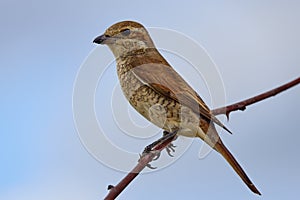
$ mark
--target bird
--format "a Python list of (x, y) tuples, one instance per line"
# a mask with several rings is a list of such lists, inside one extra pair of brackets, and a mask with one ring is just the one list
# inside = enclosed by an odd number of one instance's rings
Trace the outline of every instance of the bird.
[(157, 49), (147, 30), (141, 23), (133, 21), (121, 21), (107, 28), (104, 33), (93, 40), (95, 44), (107, 45), (112, 52), (116, 60), (117, 73), (121, 88), (123, 93), (133, 108), (148, 120), (160, 128), (167, 132), (172, 133), (176, 132), (177, 136), (196, 137), (201, 139), (223, 156), (252, 192), (256, 194), (262, 195), (252, 182), (238, 162), (224, 144), (219, 136), (215, 124), (231, 133), (229, 129), (227, 128), (214, 116), (209, 108), (197, 93), (175, 70), (160, 53)]

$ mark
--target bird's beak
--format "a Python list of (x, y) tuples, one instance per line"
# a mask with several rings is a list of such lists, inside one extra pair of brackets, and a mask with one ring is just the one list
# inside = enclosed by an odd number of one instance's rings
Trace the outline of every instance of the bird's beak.
[(97, 37), (93, 40), (93, 43), (100, 44), (105, 44), (105, 42), (109, 37), (103, 34), (104, 35), (101, 35)]

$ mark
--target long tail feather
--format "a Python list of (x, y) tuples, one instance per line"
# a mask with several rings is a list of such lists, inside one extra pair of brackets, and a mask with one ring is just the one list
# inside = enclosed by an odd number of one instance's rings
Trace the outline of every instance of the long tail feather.
[(245, 172), (233, 156), (230, 152), (221, 141), (221, 140), (218, 141), (214, 147), (226, 160), (232, 167), (235, 171), (241, 178), (249, 188), (250, 190), (259, 195), (262, 195), (249, 178)]

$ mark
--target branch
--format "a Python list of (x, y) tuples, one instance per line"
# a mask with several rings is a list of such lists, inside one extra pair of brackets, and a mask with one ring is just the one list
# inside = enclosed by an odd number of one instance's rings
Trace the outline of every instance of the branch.
[(138, 164), (133, 168), (131, 172), (126, 175), (116, 186), (109, 185), (108, 188), (109, 192), (107, 196), (106, 195), (105, 200), (108, 200), (115, 199), (127, 186), (146, 166), (149, 166), (149, 163), (157, 156), (159, 156), (160, 152), (172, 142), (176, 137), (176, 135), (172, 135), (174, 136), (169, 137), (161, 142), (160, 142), (150, 149), (152, 150), (147, 153), (143, 153), (143, 154), (139, 160)]
[[(162, 150), (166, 147), (174, 140), (175, 136), (167, 139), (162, 142), (155, 145), (149, 153), (143, 154), (138, 163), (131, 172), (124, 177), (116, 186), (109, 185), (108, 187), (109, 191), (108, 195), (104, 199), (107, 200), (115, 199), (144, 168), (149, 165), (149, 164), (155, 157), (159, 155)], [(270, 97), (274, 96), (279, 93), (288, 89), (300, 83), (300, 77), (292, 81), (281, 86), (261, 94), (245, 100), (235, 103), (231, 105), (211, 110), (214, 115), (226, 114), (227, 118), (232, 111), (241, 110), (245, 110), (247, 106), (263, 100)]]
[(277, 95), (277, 94), (286, 90), (300, 83), (300, 77), (299, 77), (283, 85), (266, 92), (253, 97), (236, 103), (232, 104), (228, 106), (223, 107), (212, 110), (212, 113), (215, 115), (225, 114), (227, 117), (228, 118), (229, 118), (229, 114), (233, 111), (240, 110), (242, 111), (246, 109), (246, 107), (250, 105), (263, 100), (270, 97)]
[(138, 163), (133, 170), (129, 173), (115, 186), (109, 185), (108, 188), (109, 192), (107, 196), (106, 195), (105, 200), (115, 199), (138, 174), (147, 166), (147, 164), (151, 162), (155, 156), (155, 154), (151, 152), (141, 158)]

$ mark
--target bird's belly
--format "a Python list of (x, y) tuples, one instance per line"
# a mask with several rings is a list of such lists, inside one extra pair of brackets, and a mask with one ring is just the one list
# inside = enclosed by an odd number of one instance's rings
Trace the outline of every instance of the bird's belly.
[(130, 76), (129, 77), (127, 73), (126, 80), (120, 81), (123, 92), (125, 96), (132, 106), (142, 115), (148, 120), (157, 126), (165, 130), (170, 132), (178, 130), (178, 134), (188, 137), (194, 137), (198, 135), (199, 129), (199, 117), (190, 109), (182, 105), (174, 100), (164, 96), (157, 92), (147, 85), (145, 85), (138, 80), (134, 76)]

